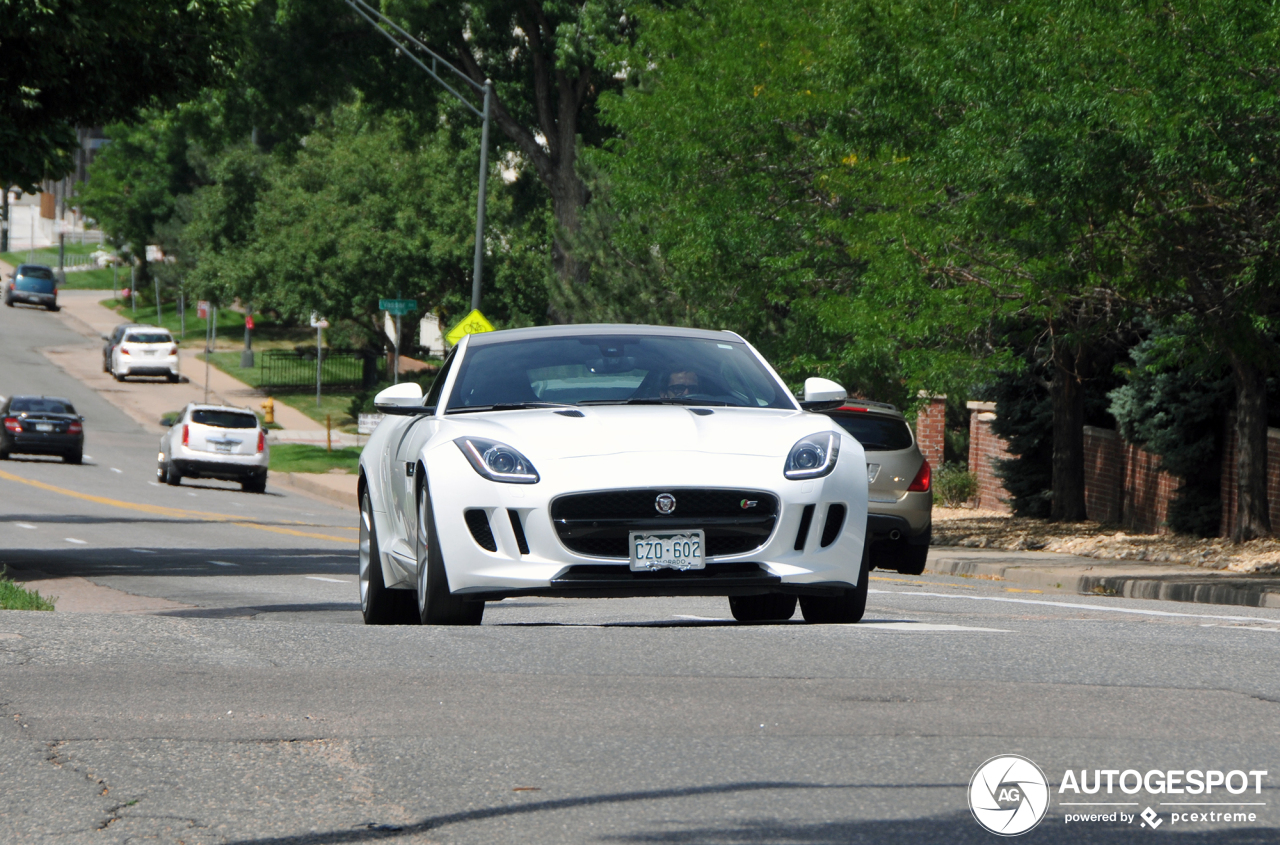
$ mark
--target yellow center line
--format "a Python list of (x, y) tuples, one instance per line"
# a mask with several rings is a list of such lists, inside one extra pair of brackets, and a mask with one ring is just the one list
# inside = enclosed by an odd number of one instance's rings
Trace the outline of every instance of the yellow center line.
[[(73, 498), (113, 507), (177, 519), (192, 519), (203, 522), (222, 522), (282, 534), (347, 543), (359, 542), (354, 538), (307, 532), (263, 523), (242, 516), (190, 510), (165, 506), (135, 503), (81, 492), (22, 477), (0, 470), (0, 478)], [(338, 530), (359, 530), (340, 526), (316, 526)], [(307, 526), (311, 523), (286, 521), (290, 525)]]

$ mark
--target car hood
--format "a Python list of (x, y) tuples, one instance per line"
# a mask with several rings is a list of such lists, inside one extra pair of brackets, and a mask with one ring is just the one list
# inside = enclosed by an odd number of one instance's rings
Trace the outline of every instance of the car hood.
[(692, 407), (665, 406), (595, 406), (576, 409), (582, 416), (571, 415), (575, 409), (537, 409), (450, 415), (442, 432), (453, 438), (470, 435), (503, 442), (527, 454), (535, 463), (540, 458), (558, 459), (622, 454), (687, 452), (784, 458), (796, 441), (815, 432), (841, 430), (826, 417), (799, 411), (743, 408), (696, 408), (713, 413), (696, 413)]

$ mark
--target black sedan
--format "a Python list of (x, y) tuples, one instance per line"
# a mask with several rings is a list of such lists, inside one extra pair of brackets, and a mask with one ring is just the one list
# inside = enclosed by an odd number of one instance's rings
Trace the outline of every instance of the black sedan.
[(83, 428), (83, 417), (78, 415), (69, 401), (63, 398), (42, 396), (12, 396), (0, 408), (0, 460), (7, 459), (11, 453), (61, 455), (65, 462), (76, 464), (82, 463), (84, 433)]

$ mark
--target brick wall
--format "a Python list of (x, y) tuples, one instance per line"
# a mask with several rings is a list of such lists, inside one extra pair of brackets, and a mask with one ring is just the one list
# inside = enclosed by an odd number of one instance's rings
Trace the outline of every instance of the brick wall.
[[(1236, 463), (1237, 437), (1233, 419), (1227, 426), (1226, 447), (1224, 451), (1221, 479), (1221, 495), (1222, 505), (1221, 536), (1230, 536), (1236, 525), (1237, 478)], [(1280, 429), (1269, 428), (1267, 456), (1268, 466), (1268, 501), (1272, 530), (1280, 529)]]
[(1007, 501), (1009, 495), (1000, 479), (995, 475), (993, 461), (1008, 457), (1006, 442), (991, 431), (991, 423), (995, 418), (995, 403), (977, 402), (967, 402), (970, 413), (969, 470), (977, 476), (978, 482), (977, 508), (1009, 512)]
[(1084, 430), (1085, 486), (1086, 515), (1089, 520), (1104, 523), (1117, 523), (1121, 521), (1125, 472), (1125, 445), (1114, 430), (1085, 426)]
[(1121, 521), (1125, 528), (1134, 532), (1163, 534), (1170, 533), (1167, 525), (1168, 505), (1181, 483), (1179, 479), (1162, 470), (1158, 456), (1134, 445), (1124, 443), (1124, 496)]
[(918, 412), (915, 431), (918, 447), (936, 472), (941, 469), (944, 461), (946, 395), (927, 395), (922, 394), (921, 398), (927, 398), (927, 404), (923, 405)]

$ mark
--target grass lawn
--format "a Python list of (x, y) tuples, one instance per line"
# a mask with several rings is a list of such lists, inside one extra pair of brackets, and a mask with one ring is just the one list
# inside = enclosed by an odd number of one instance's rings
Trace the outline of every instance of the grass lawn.
[[(317, 406), (313, 386), (302, 391), (276, 392), (271, 393), (274, 400), (296, 409), (309, 416), (323, 427), (326, 420), (326, 414), (330, 416), (334, 430), (355, 425), (356, 421), (348, 417), (348, 407), (352, 399), (351, 392), (327, 393), (322, 390), (321, 403)], [(257, 367), (240, 369), (240, 352), (214, 352), (210, 359), (213, 366), (255, 388), (260, 384), (261, 369)]]
[(335, 448), (328, 452), (324, 447), (305, 444), (275, 444), (270, 447), (270, 470), (279, 472), (324, 473), (336, 468), (343, 469), (350, 474), (357, 472), (359, 457), (362, 450), (358, 448)]
[(0, 609), (7, 610), (32, 610), (53, 611), (56, 598), (41, 597), (38, 591), (28, 590), (10, 579), (5, 570), (0, 569)]
[[(186, 329), (185, 341), (181, 335), (182, 323), (176, 303), (164, 302), (160, 310), (161, 320), (157, 322), (155, 305), (138, 306), (135, 313), (128, 299), (105, 299), (101, 304), (116, 311), (125, 319), (149, 325), (160, 325), (167, 329), (186, 346), (203, 346), (208, 320), (198, 318), (194, 300), (187, 304), (185, 321)], [(217, 329), (220, 338), (227, 335), (242, 343), (244, 327), (244, 315), (229, 309), (219, 309), (217, 313)], [(238, 353), (234, 353), (238, 369)]]

